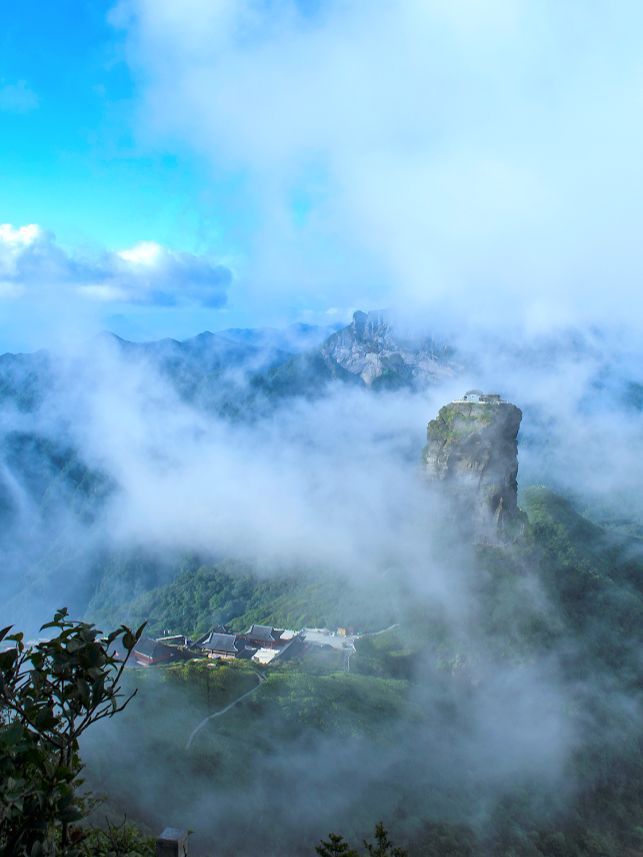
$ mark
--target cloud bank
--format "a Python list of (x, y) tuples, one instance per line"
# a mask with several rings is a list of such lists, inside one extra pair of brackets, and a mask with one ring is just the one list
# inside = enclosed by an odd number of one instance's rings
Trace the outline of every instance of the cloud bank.
[[(245, 422), (201, 411), (183, 400), (149, 360), (105, 337), (83, 352), (59, 356), (48, 395), (34, 414), (6, 406), (0, 418), (0, 480), (19, 540), (2, 533), (9, 546), (2, 571), (8, 623), (72, 599), (90, 598), (100, 580), (96, 606), (123, 589), (122, 610), (141, 579), (118, 580), (119, 562), (105, 563), (104, 555), (152, 556), (160, 580), (177, 566), (184, 551), (256, 562), (262, 574), (312, 571), (365, 584), (374, 600), (380, 583), (396, 581), (402, 603), (413, 601), (413, 615), (430, 627), (436, 612), (459, 647), (476, 653), (471, 665), (435, 668), (430, 651), (416, 657), (417, 684), (403, 718), (393, 724), (389, 749), (369, 740), (326, 737), (311, 729), (300, 745), (253, 754), (246, 764), (254, 782), (272, 785), (232, 793), (215, 785), (209, 771), (189, 776), (191, 760), (182, 749), (196, 717), (183, 696), (178, 715), (153, 720), (158, 733), (137, 747), (140, 773), (123, 791), (123, 757), (131, 765), (129, 722), (99, 738), (108, 763), (104, 781), (98, 759), (89, 750), (89, 770), (137, 816), (176, 815), (205, 839), (225, 833), (231, 853), (252, 853), (257, 847), (248, 838), (248, 818), (273, 817), (280, 837), (312, 842), (328, 828), (347, 829), (357, 811), (394, 820), (396, 801), (420, 817), (452, 818), (452, 795), (457, 792), (460, 818), (484, 826), (504, 794), (516, 794), (526, 783), (538, 793), (555, 794), (557, 812), (573, 791), (568, 765), (587, 732), (598, 720), (596, 699), (607, 699), (615, 720), (630, 701), (606, 692), (599, 678), (584, 688), (576, 670), (567, 678), (561, 668), (570, 655), (565, 642), (523, 662), (497, 653), (486, 622), (511, 604), (507, 627), (520, 629), (522, 610), (557, 627), (556, 605), (549, 603), (536, 572), (526, 566), (512, 577), (510, 594), (503, 590), (488, 613), (479, 596), (488, 576), (477, 572), (467, 545), (454, 544), (430, 489), (421, 478), (419, 459), (428, 416), (472, 383), (460, 377), (422, 392), (397, 391), (377, 394), (351, 386), (333, 388), (323, 398), (287, 400)], [(526, 358), (530, 374), (507, 354), (506, 365), (494, 364), (518, 402), (545, 408), (542, 426), (579, 485), (588, 471), (605, 472), (607, 461), (602, 445), (611, 431), (610, 456), (632, 466), (632, 448), (621, 440), (635, 440), (641, 415), (626, 423), (603, 413), (578, 426), (579, 402), (570, 395), (556, 424), (559, 367)], [(109, 490), (88, 523), (72, 478), (81, 461), (89, 471), (80, 481), (100, 498), (101, 484), (91, 474), (107, 474)], [(61, 487), (43, 482), (42, 461), (61, 459), (60, 444), (79, 451), (79, 461), (66, 455)], [(275, 776), (304, 781), (307, 770), (315, 773), (299, 797), (274, 786)], [(323, 795), (331, 790), (321, 813), (310, 795)], [(543, 456), (527, 451), (534, 473)], [(390, 782), (390, 799), (373, 787)], [(575, 368), (588, 385), (586, 361)], [(260, 728), (270, 735), (273, 721), (266, 717)], [(135, 708), (137, 724), (146, 719), (145, 709)], [(266, 824), (249, 828), (265, 839)], [(178, 734), (179, 753), (170, 746)], [(208, 757), (207, 743), (196, 751)]]
[(90, 256), (70, 252), (57, 243), (55, 235), (36, 224), (15, 227), (10, 224), (0, 224), (0, 298), (27, 298), (54, 293), (61, 302), (84, 298), (100, 301), (169, 306), (192, 304), (210, 307), (220, 307), (226, 303), (228, 290), (232, 280), (232, 270), (205, 257), (171, 250), (155, 242), (144, 241), (117, 252), (106, 251)]
[(601, 321), (634, 323), (642, 271), (640, 247), (642, 175), (639, 153), (643, 145), (641, 31), (643, 12), (639, 4), (531, 3), (526, 0), (378, 0), (367, 7), (355, 0), (296, 3), (291, 0), (188, 0), (179, 7), (170, 0), (121, 0), (111, 18), (127, 34), (130, 63), (140, 84), (142, 137), (182, 150), (187, 145), (209, 156), (218, 175), (240, 169), (248, 178), (247, 198), (259, 214), (260, 228), (252, 231), (250, 253), (256, 277), (270, 283), (272, 301), (305, 285), (310, 304), (346, 305), (348, 289), (356, 305), (412, 305), (450, 318), (494, 326), (500, 318), (538, 330), (561, 324)]

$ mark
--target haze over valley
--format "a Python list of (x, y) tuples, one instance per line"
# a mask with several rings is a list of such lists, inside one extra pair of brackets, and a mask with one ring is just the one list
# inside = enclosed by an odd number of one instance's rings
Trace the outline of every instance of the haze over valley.
[(641, 326), (640, 8), (555, 3), (387, 0), (366, 9), (354, 1), (122, 0), (40, 10), (29, 0), (12, 14), (0, 64), (0, 163), (4, 172), (0, 233), (0, 593), (0, 853), (9, 855), (178, 854), (198, 856), (377, 854), (386, 857), (633, 857), (643, 852), (641, 813), (641, 573), (643, 569), (643, 372)]

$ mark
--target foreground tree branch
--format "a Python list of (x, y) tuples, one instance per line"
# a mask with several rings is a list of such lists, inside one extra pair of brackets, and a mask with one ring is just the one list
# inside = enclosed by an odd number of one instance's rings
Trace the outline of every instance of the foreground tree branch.
[[(135, 632), (123, 625), (106, 636), (92, 624), (70, 620), (66, 609), (61, 609), (39, 630), (51, 633), (51, 637), (32, 646), (25, 645), (23, 633), (11, 633), (11, 626), (0, 631), (0, 693), (0, 853), (35, 856), (54, 854), (57, 841), (66, 855), (79, 853), (70, 842), (69, 825), (85, 817), (90, 801), (78, 793), (82, 766), (79, 754), (79, 739), (90, 726), (123, 710), (137, 693), (124, 694), (121, 682), (127, 659), (143, 631), (144, 624)], [(116, 653), (116, 645), (120, 640), (127, 654), (121, 660)]]

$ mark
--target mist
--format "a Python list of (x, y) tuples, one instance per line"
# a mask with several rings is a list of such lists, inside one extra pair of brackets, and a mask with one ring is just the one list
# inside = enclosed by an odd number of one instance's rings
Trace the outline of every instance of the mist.
[[(154, 833), (167, 824), (194, 828), (194, 852), (307, 854), (332, 829), (361, 841), (380, 818), (413, 854), (446, 836), (458, 855), (561, 855), (560, 836), (583, 829), (582, 857), (641, 847), (633, 824), (635, 747), (640, 719), (640, 577), (643, 528), (643, 402), (641, 302), (641, 6), (512, 0), (372, 0), (368, 7), (349, 0), (119, 0), (105, 17), (104, 62), (127, 82), (113, 103), (107, 87), (93, 86), (122, 117), (112, 144), (120, 157), (194, 173), (191, 193), (175, 201), (162, 181), (155, 203), (183, 208), (160, 228), (140, 215), (129, 237), (55, 235), (53, 223), (0, 224), (0, 352), (0, 407), (0, 626), (13, 624), (34, 638), (57, 607), (106, 628), (149, 621), (148, 631), (197, 635), (219, 624), (314, 615), (331, 629), (354, 625), (362, 636), (346, 663), (320, 649), (266, 670), (259, 690), (224, 717), (210, 719), (189, 751), (184, 746), (195, 725), (258, 681), (253, 665), (184, 664), (126, 672), (127, 687), (141, 690), (123, 716), (101, 725), (82, 747), (89, 786), (104, 790), (106, 815), (129, 815)], [(474, 544), (439, 483), (431, 482), (422, 463), (428, 420), (470, 388), (499, 393), (524, 413), (518, 439), (520, 533), (507, 545)], [(328, 338), (359, 310), (384, 310), (394, 359), (378, 370), (379, 346), (352, 339), (346, 347), (374, 376), (328, 356)], [(431, 341), (429, 368), (404, 362)], [(32, 109), (48, 102), (34, 90)], [(127, 184), (136, 211), (136, 180)], [(595, 849), (590, 836), (608, 830)]]
[(366, 16), (359, 2), (191, 2), (179, 10), (171, 3), (123, 0), (112, 14), (138, 87), (137, 131), (142, 145), (196, 151), (208, 161), (214, 181), (235, 169), (244, 179), (234, 187), (252, 214), (252, 232), (233, 235), (253, 248), (239, 271), (237, 304), (250, 300), (256, 313), (288, 306), (319, 313), (332, 307), (373, 309), (386, 306), (494, 330), (507, 324), (536, 334), (571, 325), (624, 324), (637, 331), (641, 258), (639, 248), (641, 171), (638, 157), (643, 129), (640, 117), (640, 7), (631, 1), (616, 9), (601, 5), (513, 2), (390, 0), (375, 3)]
[[(249, 372), (233, 368), (217, 382), (223, 390), (232, 378), (234, 398), (242, 404), (234, 419), (185, 399), (150, 356), (134, 355), (110, 339), (99, 339), (48, 358), (48, 378), (37, 407), (26, 412), (8, 402), (2, 413), (3, 436), (53, 444), (47, 474), (38, 473), (42, 461), (27, 461), (34, 450), (26, 446), (19, 461), (4, 453), (4, 500), (13, 511), (6, 545), (13, 545), (4, 573), (14, 590), (18, 566), (31, 563), (55, 577), (34, 554), (46, 557), (58, 541), (74, 552), (85, 575), (93, 553), (107, 545), (121, 550), (137, 546), (161, 556), (193, 551), (213, 556), (233, 556), (256, 562), (265, 572), (316, 568), (366, 581), (394, 566), (403, 569), (426, 592), (459, 586), (456, 575), (433, 569), (428, 558), (435, 539), (438, 502), (421, 476), (420, 457), (426, 438), (426, 424), (443, 405), (474, 385), (497, 390), (524, 410), (519, 449), (519, 486), (544, 483), (578, 499), (599, 515), (624, 505), (634, 521), (639, 514), (641, 412), (626, 399), (636, 376), (636, 360), (628, 353), (615, 355), (611, 344), (537, 339), (519, 345), (486, 335), (455, 342), (461, 369), (436, 387), (376, 393), (363, 388), (331, 384), (322, 395), (271, 401), (248, 397)], [(56, 458), (70, 452), (95, 483), (89, 508), (56, 473)], [(14, 386), (27, 388), (29, 374), (14, 380)]]
[[(186, 398), (152, 359), (105, 337), (48, 358), (49, 381), (27, 406), (14, 403), (3, 408), (3, 487), (9, 514), (4, 533), (3, 622), (20, 622), (33, 633), (55, 608), (69, 603), (79, 616), (98, 606), (108, 573), (102, 560), (105, 554), (140, 555), (154, 571), (152, 587), (171, 583), (185, 555), (240, 560), (259, 579), (343, 580), (367, 601), (387, 598), (390, 615), (411, 635), (420, 627), (440, 627), (445, 651), (464, 651), (444, 672), (437, 668), (434, 642), (416, 654), (407, 674), (414, 679), (402, 718), (376, 714), (369, 734), (328, 736), (307, 723), (293, 742), (280, 746), (280, 723), (265, 705), (256, 711), (272, 749), (246, 760), (249, 778), (225, 796), (210, 784), (210, 773), (192, 770), (199, 753), (216, 753), (217, 729), (198, 741), (190, 754), (178, 749), (200, 715), (198, 691), (185, 689), (182, 713), (158, 714), (159, 701), (169, 691), (147, 676), (128, 716), (92, 737), (86, 745), (89, 778), (108, 793), (110, 808), (139, 816), (153, 828), (172, 822), (195, 828), (196, 854), (215, 836), (230, 853), (248, 853), (277, 828), (294, 854), (335, 827), (361, 837), (369, 831), (365, 811), (391, 819), (430, 815), (490, 835), (507, 798), (526, 787), (541, 796), (520, 808), (531, 819), (545, 819), (577, 794), (571, 767), (591, 733), (626, 721), (638, 703), (618, 686), (607, 708), (597, 704), (609, 679), (600, 672), (571, 675), (569, 663), (584, 663), (583, 645), (561, 631), (564, 621), (542, 582), (537, 562), (521, 563), (499, 591), (447, 515), (439, 489), (428, 484), (419, 465), (429, 417), (472, 385), (499, 390), (525, 410), (519, 448), (519, 487), (544, 482), (603, 512), (628, 497), (625, 519), (638, 522), (636, 498), (641, 413), (617, 397), (634, 366), (625, 356), (617, 362), (603, 346), (564, 340), (515, 344), (482, 336), (457, 343), (458, 370), (436, 387), (381, 392), (334, 382), (312, 397), (299, 396), (273, 401), (248, 396), (252, 371), (232, 369), (219, 378), (245, 406), (230, 416)], [(12, 442), (23, 433), (72, 451), (84, 484), (95, 479), (89, 504), (77, 497), (78, 481), (66, 484), (69, 466), (46, 473), (32, 441), (22, 460), (11, 455)], [(522, 662), (527, 627), (540, 626), (547, 642)], [(123, 764), (136, 755), (138, 772), (117, 800)], [(138, 721), (154, 711), (154, 727), (144, 741), (136, 738)], [(129, 621), (128, 600), (141, 591), (134, 580), (122, 595), (122, 621)], [(248, 813), (271, 821), (247, 832)], [(597, 387), (607, 368), (620, 374), (616, 382)], [(405, 787), (386, 787), (403, 775)], [(578, 698), (585, 699), (589, 711), (578, 711)], [(293, 778), (307, 787), (291, 791)], [(33, 489), (43, 479), (44, 495)]]

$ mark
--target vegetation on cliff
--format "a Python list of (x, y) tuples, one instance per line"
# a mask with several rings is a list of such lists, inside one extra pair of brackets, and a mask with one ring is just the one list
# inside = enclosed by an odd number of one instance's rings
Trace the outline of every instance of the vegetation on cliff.
[(523, 413), (515, 405), (499, 400), (491, 402), (483, 401), (455, 401), (441, 408), (436, 419), (429, 422), (427, 432), (427, 444), (423, 453), (424, 467), (428, 478), (438, 485), (444, 502), (452, 505), (461, 530), (477, 541), (489, 542), (511, 540), (520, 533), (522, 521), (517, 505), (517, 484), (518, 458), (517, 437)]

